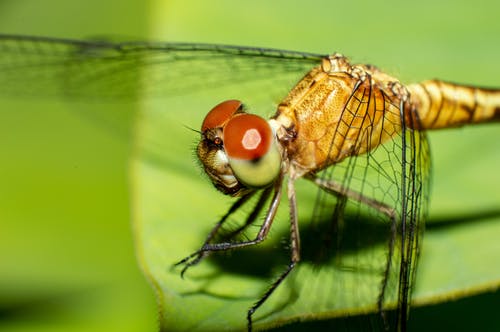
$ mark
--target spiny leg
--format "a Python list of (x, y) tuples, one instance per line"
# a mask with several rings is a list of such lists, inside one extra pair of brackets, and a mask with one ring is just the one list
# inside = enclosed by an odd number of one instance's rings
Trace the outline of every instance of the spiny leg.
[[(254, 245), (260, 243), (266, 238), (278, 209), (281, 197), (281, 186), (283, 177), (282, 175), (275, 181), (273, 190), (274, 192), (271, 202), (264, 221), (257, 235), (253, 240), (237, 242), (208, 243), (204, 243), (203, 247), (174, 265), (186, 264), (181, 274), (189, 267), (197, 263), (201, 258), (197, 257), (202, 257), (212, 251), (220, 251), (234, 249)], [(218, 223), (215, 227), (221, 227)], [(226, 215), (230, 215), (229, 211)], [(240, 204), (236, 209), (242, 205)], [(238, 200), (235, 205), (239, 202)], [(234, 205), (230, 208), (232, 209)]]
[(287, 190), (290, 212), (290, 233), (291, 255), (291, 260), (286, 269), (277, 279), (258, 301), (247, 311), (248, 332), (252, 332), (252, 316), (255, 312), (271, 295), (284, 280), (300, 260), (300, 237), (299, 232), (297, 210), (295, 189), (294, 186), (294, 179), (289, 178)]
[[(232, 231), (228, 234), (223, 237), (228, 240), (232, 239), (246, 229), (250, 225), (253, 223), (260, 213), (270, 195), (272, 191), (273, 187), (268, 187), (263, 190), (262, 193), (252, 211), (248, 216), (244, 224)], [(207, 241), (205, 244), (209, 242)]]
[(388, 246), (389, 248), (388, 259), (384, 273), (381, 290), (378, 297), (377, 302), (378, 309), (382, 316), (382, 320), (386, 325), (386, 318), (384, 314), (383, 307), (384, 296), (387, 286), (387, 282), (392, 262), (392, 257), (394, 253), (394, 248), (397, 231), (396, 227), (397, 225), (397, 213), (395, 209), (382, 202), (364, 195), (363, 194), (342, 186), (342, 185), (334, 181), (322, 179), (314, 175), (307, 175), (306, 178), (310, 180), (326, 191), (335, 195), (340, 195), (361, 203), (366, 205), (386, 215), (391, 220), (391, 237)]
[[(231, 239), (245, 229), (251, 224), (253, 223), (261, 211), (272, 190), (272, 187), (268, 187), (262, 191), (262, 193), (257, 203), (247, 218), (244, 224), (226, 236), (226, 239)], [(222, 225), (228, 218), (232, 214), (247, 202), (252, 197), (255, 191), (242, 197), (232, 205), (228, 211), (211, 230), (204, 243), (201, 248), (206, 246), (215, 236)], [(175, 264), (175, 266), (182, 264), (186, 264), (181, 272), (181, 276), (183, 276), (186, 270), (191, 266), (198, 264), (200, 260), (207, 256), (208, 252), (198, 252), (194, 253)], [(196, 258), (188, 262), (192, 258), (196, 255), (197, 254)]]
[(307, 175), (306, 178), (310, 180), (323, 189), (335, 195), (342, 195), (348, 198), (366, 205), (375, 209), (384, 214), (388, 216), (391, 220), (395, 218), (396, 212), (393, 208), (384, 203), (372, 198), (368, 197), (363, 194), (342, 186), (342, 185), (334, 181), (322, 179), (314, 175)]
[[(221, 227), (229, 217), (246, 203), (256, 192), (252, 192), (238, 199), (229, 209), (226, 213), (214, 226), (209, 233), (202, 247), (202, 248), (210, 242), (215, 236)], [(202, 258), (206, 257), (206, 253), (198, 251), (184, 258), (180, 261), (174, 264), (174, 267), (185, 263), (185, 265), (181, 272), (181, 278), (187, 269), (192, 266), (197, 264)], [(196, 256), (196, 258), (192, 258)]]

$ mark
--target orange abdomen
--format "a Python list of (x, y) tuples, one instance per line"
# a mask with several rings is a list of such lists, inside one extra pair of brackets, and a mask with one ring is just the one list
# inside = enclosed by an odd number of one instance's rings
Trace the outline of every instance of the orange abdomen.
[(416, 84), (409, 85), (408, 89), (411, 95), (411, 102), (417, 112), (413, 115), (419, 119), (413, 123), (419, 124), (414, 128), (422, 130), (455, 127), (467, 124), (471, 124), (496, 121), (500, 121), (500, 90), (489, 89), (472, 87), (449, 83), (437, 80), (431, 80)]

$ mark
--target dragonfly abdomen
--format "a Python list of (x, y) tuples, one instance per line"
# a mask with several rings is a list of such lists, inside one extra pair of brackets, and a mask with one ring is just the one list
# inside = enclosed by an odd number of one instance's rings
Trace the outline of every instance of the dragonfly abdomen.
[(414, 107), (414, 129), (436, 129), (461, 126), (467, 124), (471, 124), (487, 122), (500, 121), (500, 90), (480, 88), (455, 84), (436, 80), (430, 80), (415, 84), (409, 85), (408, 89), (411, 95), (411, 100)]

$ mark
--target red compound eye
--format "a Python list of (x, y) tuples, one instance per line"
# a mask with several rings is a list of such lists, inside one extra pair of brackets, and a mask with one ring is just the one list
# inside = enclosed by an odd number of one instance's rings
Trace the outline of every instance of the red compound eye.
[(257, 115), (249, 114), (241, 114), (233, 117), (229, 120), (224, 128), (224, 148), (229, 158), (234, 158), (248, 160), (255, 160), (264, 156), (268, 151), (273, 139), (273, 133), (267, 121)]
[(211, 110), (207, 114), (202, 124), (201, 130), (203, 132), (209, 129), (220, 127), (224, 127), (227, 122), (232, 118), (234, 114), (241, 110), (242, 106), (241, 101), (235, 100), (227, 100), (217, 105)]

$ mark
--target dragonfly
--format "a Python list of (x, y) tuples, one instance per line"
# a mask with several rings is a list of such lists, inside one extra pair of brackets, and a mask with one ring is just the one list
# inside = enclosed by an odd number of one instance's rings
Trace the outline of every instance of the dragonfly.
[[(213, 226), (199, 249), (175, 264), (181, 267), (181, 276), (213, 253), (258, 245), (265, 242), (285, 196), (288, 202), (289, 244), (289, 259), (284, 269), (246, 312), (246, 324), (249, 331), (254, 327), (259, 308), (272, 299), (280, 286), (303, 265), (323, 260), (339, 285), (335, 292), (345, 292), (346, 307), (369, 301), (367, 312), (376, 312), (376, 324), (387, 330), (405, 331), (423, 235), (428, 197), (430, 159), (426, 131), (500, 120), (500, 90), (462, 85), (436, 80), (407, 85), (372, 65), (354, 64), (340, 54), (318, 54), (271, 49), (209, 44), (88, 41), (0, 34), (0, 81), (4, 95), (57, 96), (87, 100), (139, 100), (152, 97), (167, 100), (163, 112), (148, 114), (148, 125), (161, 132), (161, 125), (191, 112), (201, 124), (200, 130), (192, 129), (199, 137), (196, 152), (202, 168), (216, 189), (236, 200)], [(317, 188), (308, 220), (311, 225), (327, 225), (328, 232), (314, 233), (313, 241), (322, 243), (321, 249), (303, 262), (307, 244), (298, 232), (305, 227), (299, 216), (301, 206), (296, 190), (296, 182), (301, 179), (308, 181)], [(158, 144), (147, 157), (177, 163), (158, 141), (145, 144)], [(362, 291), (348, 285), (354, 275)], [(233, 218), (238, 225), (227, 228)]]

